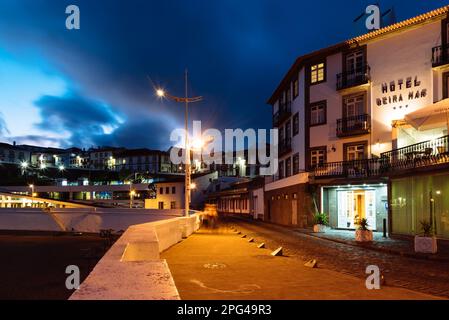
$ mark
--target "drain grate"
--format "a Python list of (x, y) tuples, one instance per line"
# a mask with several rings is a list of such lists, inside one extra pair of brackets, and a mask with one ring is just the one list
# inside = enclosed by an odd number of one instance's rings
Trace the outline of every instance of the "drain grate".
[(204, 264), (204, 268), (213, 269), (221, 269), (226, 267), (226, 265), (222, 263), (206, 263), (208, 264)]

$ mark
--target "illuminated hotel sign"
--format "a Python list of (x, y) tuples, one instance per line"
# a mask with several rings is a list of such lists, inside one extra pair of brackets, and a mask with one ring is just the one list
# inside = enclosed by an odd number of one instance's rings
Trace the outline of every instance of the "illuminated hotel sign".
[(404, 108), (408, 108), (408, 103), (415, 100), (427, 97), (427, 89), (421, 87), (421, 82), (416, 75), (414, 78), (410, 77), (403, 79), (399, 79), (396, 81), (392, 81), (389, 83), (382, 83), (381, 88), (381, 92), (382, 96), (376, 99), (377, 106), (385, 106), (393, 104), (400, 104), (392, 108), (395, 110)]

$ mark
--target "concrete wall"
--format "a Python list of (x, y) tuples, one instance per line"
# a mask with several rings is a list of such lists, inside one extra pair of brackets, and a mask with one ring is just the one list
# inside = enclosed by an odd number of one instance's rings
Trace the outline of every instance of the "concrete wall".
[(42, 231), (69, 231), (73, 230), (81, 232), (98, 232), (102, 229), (112, 229), (116, 231), (127, 229), (129, 226), (141, 223), (150, 222), (182, 216), (183, 210), (154, 210), (132, 209), (84, 209), (79, 208), (75, 209), (54, 209), (50, 210), (34, 209), (0, 209), (0, 230), (19, 230)]
[(79, 289), (72, 294), (69, 300), (180, 300), (179, 295), (166, 261), (160, 259), (160, 252), (181, 241), (183, 237), (187, 237), (199, 228), (199, 217), (195, 215), (188, 218), (175, 218), (167, 220), (131, 226), (125, 232), (98, 263), (93, 270), (81, 285)]

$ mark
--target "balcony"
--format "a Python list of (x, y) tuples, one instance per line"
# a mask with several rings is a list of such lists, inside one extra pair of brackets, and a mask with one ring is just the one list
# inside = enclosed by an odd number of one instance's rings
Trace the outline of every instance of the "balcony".
[(386, 152), (381, 154), (381, 157), (387, 165), (385, 168), (389, 173), (393, 173), (411, 169), (430, 167), (449, 163), (449, 136), (447, 135), (436, 139), (422, 142)]
[(280, 125), (281, 123), (291, 116), (291, 101), (286, 102), (288, 103), (279, 106), (279, 110), (274, 114), (273, 119), (273, 126), (276, 127)]
[(370, 115), (366, 114), (362, 114), (360, 115), (352, 116), (343, 118), (337, 120), (337, 124), (336, 133), (337, 137), (345, 137), (349, 136), (366, 134), (370, 132), (371, 126), (371, 122)]
[(339, 74), (337, 74), (337, 90), (341, 90), (369, 83), (370, 77), (370, 68), (366, 63), (356, 70), (347, 71)]
[(356, 178), (383, 177), (396, 174), (401, 174), (419, 169), (426, 169), (442, 166), (446, 168), (449, 164), (449, 135), (435, 139), (422, 142), (386, 152), (381, 154), (380, 158), (365, 159), (359, 160), (324, 163), (316, 166), (312, 169), (315, 179), (332, 178)]
[(449, 63), (449, 46), (447, 45), (441, 45), (432, 48), (432, 67), (436, 67), (447, 64)]
[(280, 141), (279, 146), (278, 153), (279, 151), (279, 156), (281, 156), (291, 151), (292, 150), (291, 143), (291, 138), (287, 138), (285, 139)]
[(313, 172), (316, 179), (325, 178), (357, 178), (378, 177), (382, 174), (385, 167), (381, 159), (376, 158), (374, 159), (365, 159), (348, 161), (334, 162), (325, 163), (317, 165), (313, 168)]

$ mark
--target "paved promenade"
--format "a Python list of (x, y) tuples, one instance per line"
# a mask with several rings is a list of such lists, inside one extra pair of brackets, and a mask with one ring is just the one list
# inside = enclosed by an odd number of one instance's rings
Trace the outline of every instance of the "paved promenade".
[(212, 231), (203, 229), (185, 240), (169, 249), (162, 254), (161, 258), (166, 259), (179, 292), (182, 299), (321, 299), (433, 299), (437, 297), (400, 288), (385, 286), (378, 290), (367, 290), (363, 279), (331, 270), (319, 268), (309, 268), (304, 266), (304, 261), (297, 257), (274, 257), (270, 255), (271, 249), (260, 249), (256, 247), (258, 243), (248, 242), (248, 238), (242, 238), (228, 227), (222, 225), (221, 229)]

